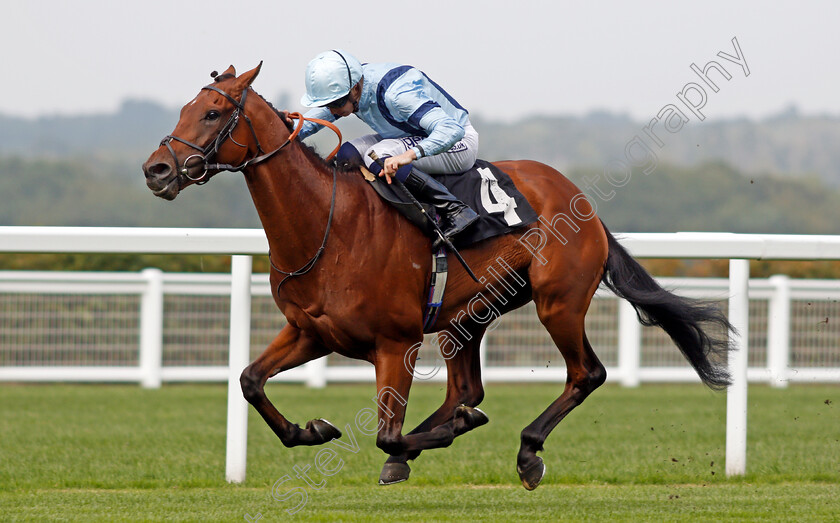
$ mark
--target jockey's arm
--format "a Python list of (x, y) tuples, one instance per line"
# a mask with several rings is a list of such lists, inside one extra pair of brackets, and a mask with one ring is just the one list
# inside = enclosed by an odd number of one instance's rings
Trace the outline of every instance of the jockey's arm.
[(456, 143), (464, 137), (465, 130), (458, 122), (448, 115), (438, 106), (426, 112), (419, 120), (419, 126), (425, 130), (428, 136), (406, 152), (386, 159), (383, 173), (387, 176), (392, 175), (400, 167), (423, 157), (436, 155), (448, 150)]
[(458, 122), (439, 107), (434, 107), (423, 115), (419, 122), (419, 126), (425, 130), (428, 136), (420, 142), (414, 147), (415, 153), (418, 159), (424, 156), (432, 156), (439, 154), (448, 150), (465, 136), (465, 129)]
[[(331, 122), (335, 122), (335, 117), (327, 107), (316, 107), (306, 112), (303, 116), (306, 118), (312, 118), (319, 119)], [(298, 125), (303, 125), (299, 135), (299, 139), (303, 139), (321, 130), (323, 126), (309, 121), (299, 120)]]

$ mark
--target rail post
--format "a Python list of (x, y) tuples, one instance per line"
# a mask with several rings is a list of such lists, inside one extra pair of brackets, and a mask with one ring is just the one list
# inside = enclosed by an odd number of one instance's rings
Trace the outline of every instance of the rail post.
[(226, 481), (233, 483), (242, 483), (246, 478), (248, 405), (242, 394), (239, 378), (242, 372), (249, 362), (250, 352), (251, 288), (252, 257), (248, 255), (233, 255), (231, 267), (230, 334), (228, 387), (227, 437), (226, 446)]
[(789, 277), (782, 275), (775, 275), (768, 279), (774, 290), (769, 306), (767, 353), (767, 363), (770, 373), (770, 386), (777, 388), (786, 388), (788, 384), (788, 370), (790, 354), (791, 295)]
[(163, 337), (163, 272), (156, 268), (146, 268), (141, 273), (146, 282), (146, 287), (141, 297), (139, 355), (140, 383), (143, 388), (160, 388), (161, 384), (162, 351)]
[(732, 382), (727, 391), (726, 442), (726, 459), (725, 468), (727, 476), (744, 475), (746, 470), (747, 412), (747, 389), (749, 296), (749, 259), (731, 259), (729, 266), (730, 292), (728, 318), (739, 334), (733, 339), (732, 350), (728, 355), (728, 363)]
[(307, 373), (306, 386), (312, 388), (325, 388), (327, 383), (326, 372), (327, 374), (327, 356), (324, 356), (308, 362), (305, 365)]
[(625, 387), (638, 387), (640, 383), (639, 370), (641, 361), (641, 340), (642, 330), (635, 309), (628, 301), (619, 298), (618, 303), (619, 314), (618, 319), (618, 365), (621, 376), (621, 384)]

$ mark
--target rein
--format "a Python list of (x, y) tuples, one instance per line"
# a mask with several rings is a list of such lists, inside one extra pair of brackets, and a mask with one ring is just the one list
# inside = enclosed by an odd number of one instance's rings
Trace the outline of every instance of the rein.
[[(338, 138), (338, 144), (327, 157), (326, 161), (333, 160), (343, 142), (340, 130), (333, 124), (325, 120), (305, 117), (298, 112), (288, 113), (288, 118), (302, 120), (282, 145), (267, 153), (262, 148), (251, 120), (244, 112), (245, 101), (249, 89), (245, 89), (239, 101), (220, 89), (212, 85), (207, 85), (201, 90), (211, 90), (220, 94), (233, 104), (235, 109), (217, 136), (207, 146), (203, 147), (173, 135), (166, 136), (161, 142), (161, 146), (165, 145), (174, 158), (176, 169), (179, 164), (178, 158), (171, 144), (172, 139), (201, 152), (187, 156), (179, 173), (199, 185), (207, 183), (206, 175), (211, 170), (240, 172), (249, 166), (255, 165), (267, 160), (282, 150), (298, 137), (304, 121), (320, 124), (335, 132)], [(239, 122), (240, 116), (246, 121), (257, 147), (256, 155), (237, 166), (228, 164), (208, 163), (209, 159), (216, 156), (222, 143), (229, 139), (239, 147), (248, 147), (233, 140), (232, 134)], [(271, 268), (285, 276), (277, 286), (277, 292), (288, 279), (308, 273), (314, 266), (324, 252), (331, 228), (336, 204), (337, 172), (334, 166), (332, 170), (333, 183), (329, 215), (324, 236), (321, 245), (313, 257), (297, 270), (288, 272), (277, 267), (268, 253)], [(194, 178), (189, 175), (188, 161), (195, 156), (204, 162), (204, 171), (201, 176)]]
[(306, 274), (313, 268), (325, 249), (329, 235), (334, 214), (336, 199), (336, 183), (337, 179), (335, 166), (333, 169), (333, 180), (331, 201), (329, 214), (325, 232), (321, 245), (314, 256), (301, 267), (295, 271), (287, 272), (277, 267), (274, 263), (271, 257), (271, 253), (269, 250), (268, 257), (271, 268), (285, 276), (276, 287), (278, 293), (281, 286), (290, 278)]

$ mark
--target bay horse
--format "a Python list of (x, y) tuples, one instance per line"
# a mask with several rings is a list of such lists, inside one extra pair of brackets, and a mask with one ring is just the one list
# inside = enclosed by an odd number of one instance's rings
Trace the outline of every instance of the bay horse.
[[(567, 379), (561, 395), (522, 431), (516, 467), (522, 483), (529, 491), (540, 485), (546, 466), (537, 453), (554, 427), (606, 379), (606, 372), (584, 333), (584, 317), (600, 283), (633, 305), (642, 324), (663, 327), (706, 385), (723, 389), (730, 381), (723, 363), (731, 324), (712, 304), (683, 298), (661, 288), (614, 238), (577, 187), (554, 168), (532, 161), (503, 161), (495, 164), (510, 176), (541, 219), (517, 232), (482, 241), (462, 251), (463, 257), (477, 274), (493, 274), (496, 284), (474, 282), (450, 255), (445, 297), (436, 323), (439, 336), (448, 340), (445, 356), (448, 378), (444, 403), (413, 430), (403, 435), (403, 422), (419, 343), (423, 338), (423, 315), (430, 274), (430, 240), (381, 199), (355, 169), (340, 169), (297, 140), (288, 113), (278, 111), (250, 88), (263, 63), (238, 77), (232, 65), (182, 108), (176, 128), (142, 166), (148, 187), (158, 196), (171, 201), (188, 185), (205, 183), (223, 169), (243, 172), (270, 246), (272, 296), (288, 322), (260, 356), (241, 373), (242, 392), (285, 446), (319, 445), (341, 436), (340, 430), (324, 419), (311, 420), (302, 428), (286, 419), (264, 394), (267, 378), (333, 352), (372, 363), (375, 368), (379, 420), (371, 417), (369, 426), (377, 435), (375, 444), (388, 455), (379, 480), (383, 485), (409, 479), (408, 459), (415, 459), (422, 450), (449, 446), (454, 438), (488, 421), (477, 407), (484, 397), (479, 367), (479, 343), (494, 313), (502, 314), (534, 300), (538, 316), (565, 360)], [(708, 334), (708, 326), (723, 327), (724, 336)]]

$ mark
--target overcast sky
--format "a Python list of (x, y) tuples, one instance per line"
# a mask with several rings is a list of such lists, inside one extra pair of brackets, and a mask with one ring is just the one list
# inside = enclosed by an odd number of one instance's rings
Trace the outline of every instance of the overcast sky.
[[(728, 81), (712, 70), (719, 92), (709, 91), (703, 113), (708, 117), (767, 116), (795, 103), (803, 112), (840, 114), (840, 2), (818, 1), (783, 2), (715, 0), (698, 2), (612, 1), (607, 2), (502, 0), (423, 2), (308, 0), (285, 1), (215, 0), (142, 0), (131, 2), (100, 0), (4, 2), (0, 22), (0, 63), (5, 74), (0, 84), (0, 114), (28, 116), (112, 111), (126, 98), (153, 100), (174, 108), (187, 103), (210, 78), (209, 71), (234, 64), (240, 73), (265, 61), (254, 89), (274, 101), (282, 91), (291, 94), (291, 109), (298, 110), (306, 63), (321, 50), (343, 48), (364, 62), (391, 61), (415, 65), (439, 83), (471, 111), (487, 118), (508, 120), (536, 114), (582, 114), (597, 109), (626, 112), (638, 119), (650, 119), (690, 82), (701, 82), (689, 67), (717, 60), (732, 77)], [(716, 55), (720, 52), (735, 56), (732, 38), (736, 37), (750, 72), (748, 78), (743, 68)]]

